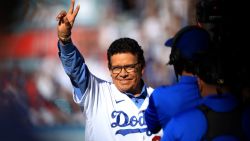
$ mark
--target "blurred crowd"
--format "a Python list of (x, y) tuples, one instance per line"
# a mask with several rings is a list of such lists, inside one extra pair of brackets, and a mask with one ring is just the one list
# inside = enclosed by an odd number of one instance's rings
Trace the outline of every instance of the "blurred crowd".
[[(1, 94), (0, 97), (1, 108), (6, 109), (10, 108), (14, 106), (15, 108), (13, 112), (14, 114), (15, 110), (18, 114), (15, 118), (21, 121), (26, 121), (35, 126), (50, 126), (66, 124), (82, 124), (78, 117), (83, 115), (80, 114), (80, 110), (73, 102), (70, 90), (58, 83), (54, 76), (52, 76), (41, 69), (28, 72), (23, 71), (18, 65), (16, 65), (9, 70), (1, 70), (0, 83)], [(9, 112), (2, 112), (1, 115), (5, 115)], [(54, 74), (58, 72), (53, 71)], [(49, 67), (53, 70), (50, 65)]]

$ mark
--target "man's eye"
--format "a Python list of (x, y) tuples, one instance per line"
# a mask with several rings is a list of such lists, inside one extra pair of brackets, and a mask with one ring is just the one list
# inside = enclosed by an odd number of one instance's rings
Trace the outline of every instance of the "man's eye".
[(119, 69), (119, 67), (115, 66), (117, 67), (112, 67), (112, 70)]
[(127, 66), (126, 69), (129, 70), (134, 69), (134, 67), (132, 66)]
[(119, 70), (121, 68), (117, 67), (115, 67), (111, 70)]

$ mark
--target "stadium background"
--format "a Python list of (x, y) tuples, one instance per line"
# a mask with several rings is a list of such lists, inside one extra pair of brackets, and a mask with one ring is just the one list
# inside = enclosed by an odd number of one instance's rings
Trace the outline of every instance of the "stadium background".
[[(9, 123), (14, 125), (13, 129), (17, 128), (13, 121), (21, 122), (26, 121), (27, 123), (20, 127), (28, 126), (27, 129), (31, 130), (35, 136), (44, 141), (52, 141), (56, 140), (65, 141), (84, 141), (84, 124), (82, 115), (78, 106), (73, 102), (71, 93), (72, 91), (70, 82), (63, 70), (58, 58), (57, 48), (56, 15), (63, 9), (67, 10), (71, 0), (12, 0), (3, 2), (0, 7), (0, 15), (1, 19), (0, 26), (0, 95), (1, 110), (0, 115), (8, 118), (8, 114), (16, 112), (15, 117), (10, 118)], [(195, 23), (195, 0), (76, 0), (76, 4), (80, 4), (81, 7), (75, 22), (73, 30), (73, 41), (83, 54), (88, 65), (91, 71), (99, 77), (111, 81), (109, 73), (107, 68), (106, 51), (110, 43), (115, 39), (126, 36), (136, 39), (145, 51), (146, 63), (146, 71), (144, 77), (145, 81), (151, 86), (156, 87), (163, 84), (168, 85), (175, 82), (175, 76), (172, 67), (167, 65), (170, 48), (164, 47), (164, 43), (167, 38), (171, 37), (184, 25)], [(0, 132), (1, 137), (6, 132)]]

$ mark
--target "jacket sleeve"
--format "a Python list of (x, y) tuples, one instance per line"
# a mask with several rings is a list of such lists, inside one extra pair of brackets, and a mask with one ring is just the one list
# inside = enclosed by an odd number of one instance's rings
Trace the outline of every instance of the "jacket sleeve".
[(156, 109), (155, 104), (153, 98), (153, 94), (154, 94), (153, 92), (149, 99), (149, 104), (145, 112), (145, 120), (149, 131), (151, 131), (153, 133), (158, 133), (161, 129), (161, 127), (160, 122), (158, 118), (157, 107)]
[(58, 47), (59, 51), (58, 53), (64, 69), (66, 73), (69, 77), (73, 86), (74, 90), (74, 93), (78, 96), (76, 97), (81, 98), (87, 88), (89, 76), (90, 74), (89, 70), (86, 65), (83, 57), (80, 53), (78, 49), (75, 47), (73, 43), (69, 43), (64, 45), (58, 41)]

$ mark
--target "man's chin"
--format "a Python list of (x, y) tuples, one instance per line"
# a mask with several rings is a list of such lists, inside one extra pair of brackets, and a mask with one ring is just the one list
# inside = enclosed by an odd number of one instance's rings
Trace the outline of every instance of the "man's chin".
[(130, 93), (130, 90), (127, 88), (120, 88), (119, 90), (123, 93)]
[(129, 90), (122, 90), (124, 89), (120, 90), (120, 92), (125, 93), (129, 92), (127, 91)]

